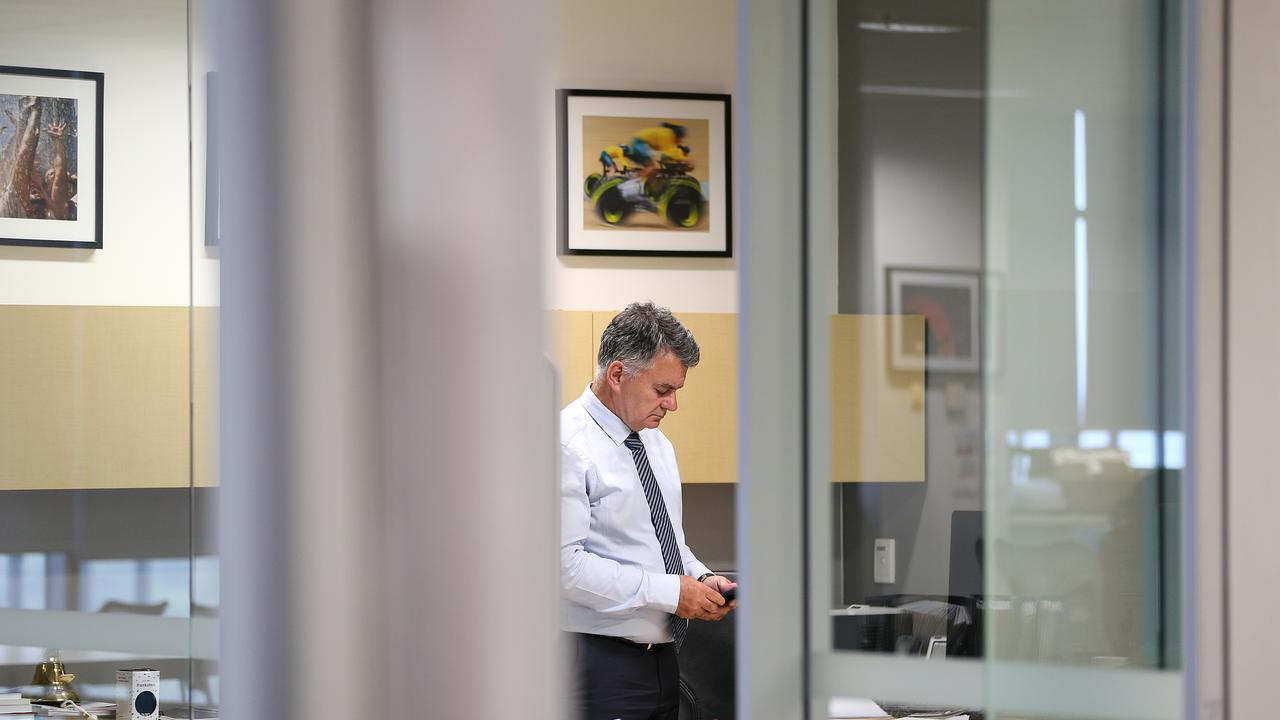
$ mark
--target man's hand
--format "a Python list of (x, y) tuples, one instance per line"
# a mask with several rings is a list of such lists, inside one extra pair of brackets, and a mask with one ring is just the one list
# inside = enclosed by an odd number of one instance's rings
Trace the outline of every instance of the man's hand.
[(710, 584), (712, 580), (719, 580), (728, 585), (734, 585), (726, 579), (714, 576), (701, 583), (689, 576), (681, 576), (679, 601), (675, 613), (680, 618), (710, 621), (718, 621), (736, 607), (736, 602), (725, 604), (724, 599), (716, 589)]
[(729, 590), (737, 587), (737, 583), (732, 582), (723, 576), (713, 575), (708, 577), (704, 580), (704, 584), (708, 585), (719, 593), (723, 594)]

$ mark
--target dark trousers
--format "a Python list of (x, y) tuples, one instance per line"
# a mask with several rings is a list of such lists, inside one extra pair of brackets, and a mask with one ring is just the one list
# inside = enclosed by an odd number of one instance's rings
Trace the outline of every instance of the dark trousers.
[(677, 720), (679, 712), (679, 673), (674, 646), (669, 643), (652, 651), (611, 638), (595, 635), (575, 634), (576, 646), (574, 677), (577, 684), (575, 696), (578, 720)]

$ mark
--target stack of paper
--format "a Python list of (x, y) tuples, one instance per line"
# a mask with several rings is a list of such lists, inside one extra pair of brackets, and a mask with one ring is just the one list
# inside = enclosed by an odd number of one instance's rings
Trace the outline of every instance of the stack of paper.
[(0, 714), (6, 718), (10, 718), (14, 715), (21, 714), (28, 714), (32, 713), (32, 706), (30, 700), (22, 697), (20, 693), (12, 692), (0, 694)]
[[(64, 708), (41, 705), (35, 705), (36, 716), (40, 718), (46, 717), (63, 719), (68, 718), (85, 718), (84, 713), (73, 707)], [(115, 704), (108, 702), (85, 702), (79, 704), (84, 710), (102, 720), (115, 717)]]
[(856, 719), (860, 720), (878, 718), (887, 718), (891, 717), (879, 705), (869, 699), (855, 698), (843, 698), (838, 697), (830, 699), (829, 714), (832, 719)]

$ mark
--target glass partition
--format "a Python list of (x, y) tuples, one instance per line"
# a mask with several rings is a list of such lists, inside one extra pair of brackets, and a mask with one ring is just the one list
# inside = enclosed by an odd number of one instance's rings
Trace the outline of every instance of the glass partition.
[(214, 50), (214, 3), (210, 0), (189, 0), (189, 69), (191, 145), (190, 226), (192, 449), (192, 563), (191, 567), (192, 663), (193, 690), (190, 700), (192, 707), (216, 710), (220, 707), (219, 680), (220, 555), (219, 528), (220, 490), (218, 428), (220, 266), (221, 212), (216, 112), (218, 108), (216, 54)]
[(211, 395), (207, 313), (193, 310), (193, 255), (204, 241), (191, 236), (188, 4), (182, 0), (101, 2), (7, 2), (0, 10), (0, 248), (0, 523), (0, 687), (32, 700), (61, 698), (70, 690), (83, 702), (115, 702), (117, 669), (147, 667), (159, 671), (159, 707), (169, 717), (186, 717), (186, 706), (217, 703), (216, 672), (204, 660), (211, 655), (217, 599), (217, 551), (205, 510), (216, 503), (216, 473), (209, 469), (208, 406)]
[(892, 714), (915, 710), (981, 712), (993, 717), (1180, 717), (1178, 493), (1184, 453), (1182, 384), (1178, 381), (1182, 259), (1170, 187), (1176, 187), (1178, 119), (1164, 112), (1177, 96), (1177, 3), (1141, 0), (1104, 3), (1021, 0), (886, 2), (879, 0), (810, 2), (809, 178), (811, 227), (808, 284), (810, 548), (830, 548), (830, 560), (814, 558), (810, 590), (817, 691), (833, 697), (832, 716), (854, 717), (870, 699)]

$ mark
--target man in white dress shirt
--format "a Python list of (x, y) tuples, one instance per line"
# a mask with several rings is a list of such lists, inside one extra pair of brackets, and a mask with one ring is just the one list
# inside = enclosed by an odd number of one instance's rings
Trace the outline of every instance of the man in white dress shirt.
[(666, 414), (677, 410), (676, 393), (684, 386), (687, 370), (699, 363), (700, 351), (691, 333), (667, 309), (635, 302), (614, 318), (602, 335), (593, 383), (561, 412), (562, 480), (561, 577), (565, 611), (563, 625), (575, 645), (575, 677), (580, 718), (586, 720), (677, 719), (679, 706), (677, 653), (689, 619), (718, 621), (737, 606), (720, 595), (736, 585), (709, 570), (684, 543), (680, 478), (673, 446), (657, 428)]

